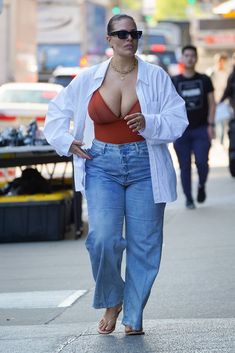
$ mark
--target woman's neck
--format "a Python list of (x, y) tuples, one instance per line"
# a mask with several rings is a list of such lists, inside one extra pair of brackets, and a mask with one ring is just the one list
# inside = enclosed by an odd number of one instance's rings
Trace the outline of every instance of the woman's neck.
[(117, 67), (121, 70), (123, 69), (124, 70), (133, 66), (136, 61), (137, 60), (135, 56), (127, 57), (113, 56), (112, 61), (115, 65)]

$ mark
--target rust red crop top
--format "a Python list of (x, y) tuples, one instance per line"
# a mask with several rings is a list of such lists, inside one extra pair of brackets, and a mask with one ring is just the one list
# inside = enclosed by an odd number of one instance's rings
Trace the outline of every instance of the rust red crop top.
[[(128, 143), (140, 141), (145, 139), (137, 133), (132, 131), (128, 126), (126, 121), (121, 118), (116, 116), (107, 105), (98, 89), (93, 94), (88, 106), (88, 112), (91, 118), (94, 122), (95, 138), (100, 141), (109, 143), (118, 144)], [(127, 115), (139, 112), (141, 112), (141, 108), (138, 99), (130, 110)]]

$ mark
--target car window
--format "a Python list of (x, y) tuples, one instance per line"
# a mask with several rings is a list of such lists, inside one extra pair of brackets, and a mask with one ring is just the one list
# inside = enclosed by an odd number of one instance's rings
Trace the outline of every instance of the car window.
[(155, 43), (160, 44), (165, 44), (166, 46), (167, 42), (166, 39), (164, 35), (156, 34), (154, 35), (149, 35), (147, 38), (148, 45), (157, 44)]
[(174, 52), (172, 51), (173, 52), (169, 51), (168, 51), (161, 53), (157, 53), (157, 54), (159, 58), (164, 64), (165, 65), (167, 66), (171, 64), (176, 64), (177, 62), (176, 56)]
[(0, 102), (11, 103), (11, 102), (18, 103), (41, 103), (48, 104), (50, 100), (56, 96), (58, 92), (54, 91), (31, 90), (23, 89), (22, 90), (18, 89), (16, 90), (12, 89), (8, 89), (0, 91)]
[(74, 76), (70, 75), (62, 75), (58, 76), (50, 78), (49, 82), (62, 85), (64, 87), (66, 87), (71, 81), (75, 76), (74, 74)]

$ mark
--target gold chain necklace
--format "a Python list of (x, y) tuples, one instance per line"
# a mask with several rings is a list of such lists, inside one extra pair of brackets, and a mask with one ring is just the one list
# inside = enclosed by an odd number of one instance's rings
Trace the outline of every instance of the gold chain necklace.
[(135, 59), (133, 66), (129, 69), (125, 71), (123, 71), (117, 68), (113, 62), (113, 60), (111, 60), (110, 64), (114, 71), (118, 72), (121, 76), (120, 77), (121, 80), (124, 80), (126, 75), (133, 71), (137, 63), (137, 60)]

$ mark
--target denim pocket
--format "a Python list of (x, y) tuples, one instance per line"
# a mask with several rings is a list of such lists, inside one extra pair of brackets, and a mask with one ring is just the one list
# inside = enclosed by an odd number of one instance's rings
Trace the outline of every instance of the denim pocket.
[(89, 149), (87, 149), (87, 153), (92, 157), (94, 158), (99, 156), (103, 155), (103, 148), (100, 147), (95, 145), (91, 145), (93, 146)]

